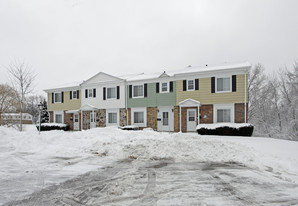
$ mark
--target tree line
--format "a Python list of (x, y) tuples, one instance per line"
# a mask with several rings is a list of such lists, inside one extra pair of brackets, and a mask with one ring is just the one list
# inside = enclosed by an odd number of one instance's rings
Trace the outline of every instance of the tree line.
[(276, 74), (265, 74), (263, 64), (256, 64), (250, 72), (248, 89), (249, 93), (248, 122), (254, 124), (255, 128), (254, 136), (266, 136), (276, 138), (295, 140), (298, 141), (298, 59), (290, 69), (286, 68), (280, 69)]

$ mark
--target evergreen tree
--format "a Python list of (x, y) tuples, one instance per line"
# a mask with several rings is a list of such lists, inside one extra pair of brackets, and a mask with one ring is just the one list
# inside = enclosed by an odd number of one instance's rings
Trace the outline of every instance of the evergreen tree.
[(49, 121), (49, 115), (47, 109), (47, 103), (45, 99), (44, 100), (42, 103), (41, 118), (41, 123), (48, 123)]

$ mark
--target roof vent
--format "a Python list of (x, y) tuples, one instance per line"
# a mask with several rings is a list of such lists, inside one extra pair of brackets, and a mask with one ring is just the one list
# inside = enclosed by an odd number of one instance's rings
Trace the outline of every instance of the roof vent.
[(207, 63), (206, 66), (207, 67), (208, 67)]
[(190, 65), (188, 65), (188, 67), (193, 67)]

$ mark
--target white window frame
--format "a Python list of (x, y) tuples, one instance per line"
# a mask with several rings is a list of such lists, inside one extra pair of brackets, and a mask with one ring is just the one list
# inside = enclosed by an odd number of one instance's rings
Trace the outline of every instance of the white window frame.
[[(72, 93), (72, 99), (78, 99), (77, 94), (77, 90), (71, 91)], [(77, 97), (74, 97), (74, 95), (75, 93), (76, 95), (75, 96)]]
[(88, 98), (92, 98), (91, 97), (93, 98), (93, 89), (88, 89)]
[[(119, 114), (119, 109), (107, 109), (106, 112), (106, 126), (118, 126), (119, 124), (120, 115)], [(109, 113), (117, 113), (117, 122), (115, 123), (109, 123)]]
[[(232, 92), (232, 76), (230, 75), (226, 76), (217, 76), (215, 79), (215, 92), (218, 93), (223, 93)], [(220, 78), (229, 78), (230, 79), (229, 83), (230, 83), (229, 87), (230, 86), (229, 90), (223, 91), (218, 91), (217, 88), (217, 83), (218, 79), (222, 79)]]
[[(139, 84), (135, 85), (132, 85), (132, 98), (144, 98), (144, 92), (145, 94), (144, 88), (144, 84)], [(141, 96), (135, 96), (134, 91), (134, 87), (136, 86), (142, 86), (143, 88), (143, 95)]]
[[(168, 93), (169, 91), (169, 82), (160, 82), (160, 93)], [(162, 84), (165, 83), (167, 84), (167, 90), (166, 91), (162, 91)]]
[(234, 109), (234, 104), (214, 104), (213, 107), (213, 117), (214, 123), (218, 123), (217, 120), (217, 110), (220, 109), (230, 109), (231, 113), (231, 122), (229, 123), (234, 123), (234, 115), (235, 117)]
[[(54, 95), (54, 103), (62, 103), (62, 93), (60, 92), (55, 92)], [(56, 100), (56, 94), (60, 94), (61, 97), (59, 102), (57, 101)]]
[[(115, 87), (107, 87), (106, 90), (106, 100), (112, 100), (117, 98), (117, 88)], [(108, 98), (108, 89), (115, 89), (115, 97), (112, 98)]]
[[(194, 91), (195, 89), (195, 79), (189, 79), (185, 81), (187, 82), (186, 87), (187, 90), (185, 91)], [(193, 81), (193, 89), (189, 89), (188, 86), (189, 82), (188, 84), (189, 81)]]
[[(131, 111), (131, 124), (136, 126), (143, 127), (147, 127), (147, 108), (145, 107), (141, 107), (143, 108), (132, 108)], [(134, 112), (143, 112), (144, 116), (144, 123), (134, 123)]]
[(62, 123), (64, 123), (64, 112), (62, 111), (54, 111), (54, 123), (58, 123), (56, 121), (56, 115), (62, 115)]

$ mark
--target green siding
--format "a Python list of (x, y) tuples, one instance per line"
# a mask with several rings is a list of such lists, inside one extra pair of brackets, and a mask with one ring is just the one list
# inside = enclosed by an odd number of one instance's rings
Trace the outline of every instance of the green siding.
[(128, 107), (128, 108), (137, 107), (146, 107), (165, 106), (175, 106), (176, 102), (176, 83), (177, 82), (173, 81), (173, 92), (165, 93), (156, 93), (156, 83), (148, 83), (147, 86), (148, 91), (147, 92), (147, 97), (145, 98), (129, 98), (129, 84), (127, 87), (127, 95), (128, 103), (127, 101)]

